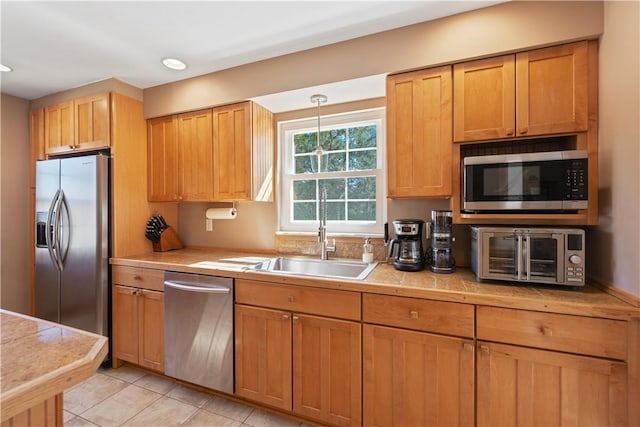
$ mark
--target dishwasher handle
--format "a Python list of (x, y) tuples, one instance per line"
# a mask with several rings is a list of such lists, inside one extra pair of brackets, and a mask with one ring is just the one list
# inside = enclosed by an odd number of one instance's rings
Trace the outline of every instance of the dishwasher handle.
[(167, 280), (163, 284), (167, 287), (188, 291), (194, 292), (213, 293), (230, 293), (231, 289), (225, 286), (216, 285), (198, 286), (194, 284), (185, 282), (171, 281)]

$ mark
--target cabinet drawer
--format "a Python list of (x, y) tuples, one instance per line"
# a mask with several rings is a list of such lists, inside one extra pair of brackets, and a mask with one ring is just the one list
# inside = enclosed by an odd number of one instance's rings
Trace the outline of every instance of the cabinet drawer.
[(335, 317), (353, 320), (360, 320), (361, 306), (359, 293), (355, 292), (305, 287), (292, 285), (286, 285), (268, 282), (262, 282), (238, 279), (235, 286), (236, 303), (268, 307), (291, 311), (322, 315), (322, 316)]
[(473, 338), (474, 332), (474, 306), (467, 304), (382, 295), (364, 293), (363, 298), (363, 320), (366, 322), (437, 333)]
[(477, 310), (477, 338), (479, 339), (568, 352), (624, 360), (627, 355), (627, 322), (615, 320), (521, 310), (479, 306)]
[(164, 270), (159, 270), (133, 267), (119, 266), (112, 266), (112, 283), (115, 284), (160, 291), (164, 291)]

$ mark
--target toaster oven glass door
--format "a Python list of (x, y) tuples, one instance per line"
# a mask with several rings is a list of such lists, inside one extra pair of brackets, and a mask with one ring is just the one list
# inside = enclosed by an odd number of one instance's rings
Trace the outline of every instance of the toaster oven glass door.
[(484, 233), (482, 240), (485, 255), (482, 260), (483, 270), (488, 278), (507, 280), (528, 281), (540, 283), (558, 283), (562, 282), (564, 242), (562, 235), (549, 234)]

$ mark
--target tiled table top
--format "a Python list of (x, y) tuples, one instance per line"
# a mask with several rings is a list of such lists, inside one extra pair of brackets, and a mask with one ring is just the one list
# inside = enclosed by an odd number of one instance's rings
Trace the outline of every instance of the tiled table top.
[(16, 313), (0, 309), (0, 403), (3, 421), (79, 383), (93, 374), (103, 360), (108, 350), (107, 338), (102, 336)]

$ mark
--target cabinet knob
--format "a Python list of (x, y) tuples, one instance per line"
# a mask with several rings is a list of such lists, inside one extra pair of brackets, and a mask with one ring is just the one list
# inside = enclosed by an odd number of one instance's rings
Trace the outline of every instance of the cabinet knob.
[(289, 320), (290, 317), (289, 314), (283, 314), (282, 317), (283, 320)]
[(291, 302), (295, 302), (295, 297), (293, 295), (289, 295), (288, 297), (288, 301)]
[(417, 319), (419, 318), (419, 314), (418, 311), (413, 310), (411, 311), (410, 312), (410, 317), (413, 319)]
[(512, 128), (506, 128), (505, 131), (506, 135), (509, 136), (513, 135), (514, 133), (514, 129)]
[(74, 149), (75, 148), (74, 145), (70, 144), (69, 147), (69, 149)]
[(143, 278), (139, 275), (134, 275), (133, 279), (137, 281), (141, 281), (142, 279)]
[(489, 346), (485, 345), (480, 345), (480, 349), (482, 353), (489, 354), (490, 351)]
[(465, 343), (464, 341), (463, 346), (464, 351), (471, 352), (472, 352), (474, 347), (472, 343), (466, 342)]
[(541, 331), (542, 335), (550, 337), (551, 336), (553, 336), (553, 332), (551, 328), (546, 326), (541, 326), (540, 329), (540, 333)]
[(521, 128), (519, 131), (520, 134), (524, 134), (528, 133), (528, 128)]
[(299, 317), (294, 315), (292, 319), (294, 321), (292, 322), (297, 322), (299, 321)]

